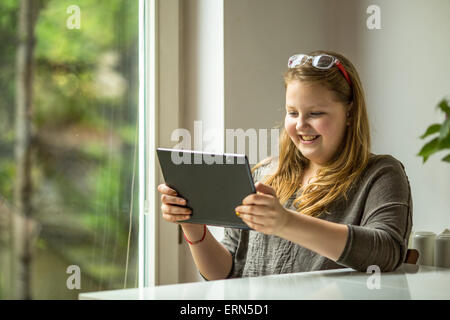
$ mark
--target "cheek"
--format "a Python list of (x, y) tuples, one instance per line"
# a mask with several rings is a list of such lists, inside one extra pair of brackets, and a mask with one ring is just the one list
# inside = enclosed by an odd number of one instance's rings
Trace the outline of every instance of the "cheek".
[(293, 119), (289, 117), (285, 117), (285, 124), (284, 122), (285, 129), (289, 136), (292, 137), (297, 136), (296, 131), (296, 121)]
[(335, 119), (336, 120), (331, 119), (327, 119), (325, 120), (317, 123), (315, 127), (318, 132), (325, 137), (329, 141), (339, 140), (342, 135), (343, 130), (341, 124)]
[(333, 135), (334, 130), (333, 127), (334, 126), (333, 122), (328, 119), (320, 121), (319, 121), (315, 123), (314, 127), (317, 132), (323, 136), (328, 137), (334, 136)]

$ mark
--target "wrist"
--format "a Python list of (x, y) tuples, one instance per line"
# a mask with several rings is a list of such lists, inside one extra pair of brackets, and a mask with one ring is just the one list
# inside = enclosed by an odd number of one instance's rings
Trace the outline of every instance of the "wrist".
[(281, 238), (285, 235), (287, 230), (292, 223), (293, 221), (293, 216), (295, 213), (290, 210), (286, 209), (284, 209), (283, 218), (282, 222), (278, 230), (275, 234), (277, 236)]
[[(187, 242), (191, 245), (195, 245), (201, 242), (205, 239), (207, 231), (207, 227), (205, 223), (204, 225), (195, 225), (197, 230), (193, 231), (194, 230), (187, 231), (186, 228), (182, 228), (183, 234), (183, 236)], [(189, 230), (189, 226), (187, 229)]]

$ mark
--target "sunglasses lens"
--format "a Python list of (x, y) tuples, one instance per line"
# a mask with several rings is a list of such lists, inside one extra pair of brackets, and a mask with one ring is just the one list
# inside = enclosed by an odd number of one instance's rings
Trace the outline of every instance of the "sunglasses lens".
[(289, 68), (293, 68), (297, 66), (302, 65), (306, 62), (308, 58), (306, 55), (301, 54), (299, 55), (295, 55), (289, 58), (288, 66)]
[(322, 55), (320, 56), (316, 56), (314, 59), (313, 63), (315, 67), (325, 69), (329, 68), (333, 65), (334, 59), (333, 57), (326, 55)]

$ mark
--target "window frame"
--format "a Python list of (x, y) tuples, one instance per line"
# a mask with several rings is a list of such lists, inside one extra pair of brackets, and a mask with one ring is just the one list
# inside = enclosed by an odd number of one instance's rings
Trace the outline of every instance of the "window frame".
[(170, 139), (172, 131), (180, 127), (181, 67), (180, 63), (181, 33), (181, 0), (139, 0), (139, 177), (139, 288), (179, 282), (179, 226), (165, 222), (160, 216), (160, 196), (157, 190), (157, 185), (164, 182), (156, 156), (156, 147), (173, 145)]

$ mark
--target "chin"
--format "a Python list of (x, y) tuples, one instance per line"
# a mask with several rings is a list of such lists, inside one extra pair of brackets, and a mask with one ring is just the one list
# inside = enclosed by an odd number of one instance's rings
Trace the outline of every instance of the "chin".
[(304, 157), (311, 161), (316, 162), (313, 160), (317, 158), (317, 157), (315, 152), (311, 152), (307, 150), (302, 150), (300, 147), (299, 149)]
[(317, 162), (321, 159), (321, 154), (320, 150), (316, 149), (312, 150), (304, 147), (300, 142), (299, 145), (297, 147), (301, 152), (303, 156), (310, 160), (310, 161)]

